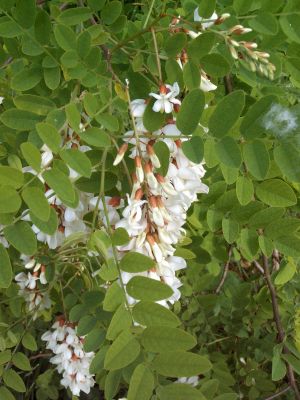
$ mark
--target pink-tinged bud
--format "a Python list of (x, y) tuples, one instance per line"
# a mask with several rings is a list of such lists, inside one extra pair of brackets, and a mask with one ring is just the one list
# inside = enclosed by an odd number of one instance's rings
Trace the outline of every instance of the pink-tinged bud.
[(181, 148), (182, 144), (181, 140), (180, 139), (176, 139), (178, 140), (175, 140), (175, 145), (176, 143), (177, 148)]
[(256, 49), (258, 47), (257, 43), (253, 42), (243, 42), (245, 41), (239, 43), (245, 47), (245, 48), (250, 49)]
[(240, 25), (236, 25), (230, 29), (229, 32), (233, 34), (239, 35), (248, 33), (252, 31), (252, 29), (250, 28), (245, 28), (244, 26)]
[(153, 146), (148, 143), (146, 147), (147, 151), (148, 154), (152, 163), (155, 168), (160, 168), (161, 165), (159, 160), (156, 154), (155, 153)]
[(138, 156), (135, 157), (136, 174), (138, 180), (141, 184), (144, 180), (144, 172), (142, 167), (141, 158)]
[(270, 54), (266, 52), (256, 52), (256, 53), (259, 57), (266, 58), (270, 58)]
[(121, 197), (117, 196), (112, 197), (108, 202), (108, 206), (109, 205), (113, 207), (117, 207), (119, 206), (121, 201)]
[(232, 57), (237, 60), (238, 58), (239, 60), (239, 56), (238, 53), (234, 47), (233, 46), (229, 46), (229, 50), (231, 54)]
[(146, 176), (147, 182), (150, 188), (152, 189), (156, 189), (158, 184), (156, 179), (152, 171), (153, 171), (153, 168), (151, 162), (146, 162), (144, 168), (144, 169)]
[(235, 47), (239, 47), (241, 42), (238, 42), (232, 39), (229, 39), (228, 41), (230, 45), (234, 46)]
[(122, 160), (124, 157), (126, 151), (128, 147), (128, 144), (126, 143), (124, 144), (119, 148), (118, 153), (113, 163), (114, 166), (118, 165)]
[(136, 173), (134, 172), (131, 174), (133, 183), (137, 183), (138, 182)]
[(231, 16), (230, 15), (229, 13), (225, 13), (221, 15), (214, 23), (216, 25), (218, 25), (222, 23)]
[(46, 269), (46, 266), (42, 264), (41, 267), (41, 273), (45, 273)]
[(156, 242), (154, 238), (151, 234), (147, 234), (147, 240), (151, 247), (155, 258), (157, 262), (161, 262), (163, 260), (163, 256), (162, 252), (160, 248)]
[(144, 194), (141, 188), (139, 188), (135, 193), (134, 199), (136, 200), (140, 200), (142, 199)]
[(149, 199), (149, 203), (151, 207), (152, 208), (156, 208), (157, 206), (157, 200), (155, 196), (150, 196)]

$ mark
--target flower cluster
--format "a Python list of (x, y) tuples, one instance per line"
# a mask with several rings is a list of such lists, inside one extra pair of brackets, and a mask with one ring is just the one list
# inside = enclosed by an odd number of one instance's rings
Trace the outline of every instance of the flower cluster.
[[(135, 161), (135, 171), (133, 175), (133, 186), (131, 194), (127, 194), (127, 204), (122, 213), (122, 219), (115, 224), (116, 228), (122, 227), (127, 231), (130, 237), (129, 244), (117, 247), (121, 257), (125, 252), (132, 251), (141, 253), (155, 260), (156, 266), (149, 271), (139, 274), (165, 283), (172, 287), (174, 294), (167, 300), (172, 303), (180, 298), (180, 293), (178, 288), (182, 285), (175, 272), (186, 267), (186, 263), (183, 258), (175, 256), (175, 246), (185, 233), (184, 228), (187, 210), (196, 199), (198, 193), (208, 193), (208, 187), (200, 181), (206, 173), (202, 163), (196, 164), (190, 161), (184, 154), (181, 147), (183, 139), (178, 138), (182, 134), (175, 125), (175, 118), (171, 118), (165, 126), (153, 133), (151, 138), (147, 137), (145, 128), (142, 123), (142, 119), (146, 106), (146, 101), (142, 99), (136, 99), (131, 104), (131, 109), (135, 122), (135, 132), (131, 131), (126, 134), (125, 141), (133, 145), (130, 156)], [(156, 100), (153, 106), (153, 111), (169, 113), (176, 110), (174, 106), (180, 106), (180, 102), (176, 97), (179, 93), (178, 83), (172, 85), (162, 85), (159, 94), (150, 93)], [(167, 174), (163, 176), (159, 170), (161, 163), (155, 152), (155, 142), (163, 141), (168, 147), (170, 154)], [(122, 279), (125, 286), (134, 274), (122, 272)], [(120, 162), (124, 149), (118, 155), (116, 161)], [(129, 303), (133, 303), (136, 301), (128, 296)], [(162, 301), (162, 305), (167, 305), (167, 301)]]
[(95, 382), (92, 374), (89, 373), (89, 367), (94, 356), (94, 352), (85, 352), (83, 349), (84, 337), (78, 336), (73, 324), (69, 323), (61, 316), (53, 325), (51, 330), (45, 332), (42, 336), (42, 340), (46, 341), (46, 348), (52, 351), (54, 355), (50, 360), (51, 363), (57, 366), (56, 368), (59, 373), (62, 374), (61, 384), (66, 388), (70, 389), (73, 395), (78, 396), (81, 390), (88, 395)]
[(37, 318), (39, 312), (40, 312), (51, 307), (51, 302), (47, 292), (43, 288), (48, 283), (45, 275), (45, 271), (46, 267), (38, 262), (34, 259), (26, 262), (25, 267), (30, 272), (20, 272), (15, 276), (15, 280), (19, 287), (19, 295), (25, 299), (26, 305), (29, 311), (33, 313), (33, 319)]

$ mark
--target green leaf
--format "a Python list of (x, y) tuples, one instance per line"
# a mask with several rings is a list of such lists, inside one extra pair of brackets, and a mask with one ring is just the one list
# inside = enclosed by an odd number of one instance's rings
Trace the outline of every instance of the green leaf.
[(31, 212), (43, 221), (48, 221), (48, 220), (50, 216), (50, 206), (46, 198), (44, 193), (40, 188), (31, 186), (33, 187), (26, 187), (22, 192), (22, 198), (29, 208)]
[(144, 326), (168, 326), (175, 327), (180, 325), (180, 321), (176, 315), (168, 309), (156, 303), (148, 301), (139, 301), (134, 307), (132, 311), (133, 317), (135, 321)]
[(135, 369), (132, 375), (127, 396), (128, 400), (148, 400), (151, 398), (154, 387), (154, 378), (152, 373), (149, 368), (142, 364), (139, 364)]
[(155, 267), (155, 261), (152, 259), (140, 253), (134, 252), (130, 252), (126, 253), (120, 262), (120, 268), (124, 271), (128, 272), (133, 273), (141, 272), (149, 270), (154, 267)]
[(192, 353), (183, 351), (173, 351), (171, 352), (165, 352), (158, 355), (154, 358), (153, 362), (153, 366), (157, 372), (161, 375), (169, 377), (188, 377), (196, 375), (203, 374), (209, 371), (213, 367), (207, 357), (201, 356), (197, 354)]
[(289, 236), (283, 236), (276, 239), (274, 241), (276, 249), (280, 252), (287, 256), (296, 257), (294, 258), (300, 257), (300, 238), (292, 235), (287, 235)]
[(201, 115), (203, 111), (205, 103), (204, 93), (199, 89), (193, 89), (184, 99), (181, 105), (180, 110), (177, 117), (176, 124), (178, 128), (184, 135), (191, 134), (195, 131), (197, 127), (200, 120)]
[(279, 345), (275, 346), (273, 351), (272, 366), (272, 380), (274, 381), (278, 381), (283, 379), (286, 374), (286, 367), (285, 363), (281, 358), (281, 352), (278, 351), (278, 346)]
[(15, 75), (13, 77), (11, 81), (11, 87), (13, 90), (20, 91), (26, 91), (31, 89), (35, 87), (41, 80), (42, 79), (41, 70), (39, 67), (35, 67), (31, 68), (23, 69)]
[[(80, 58), (81, 57), (83, 59), (88, 55), (91, 48), (91, 36), (87, 30), (85, 30), (81, 32), (77, 38), (77, 52)], [(85, 101), (86, 95), (89, 95), (89, 93), (88, 93), (86, 94), (85, 95), (84, 99)]]
[(214, 45), (215, 44), (216, 36), (213, 32), (205, 32), (194, 39), (190, 42), (187, 51), (188, 56), (193, 60), (194, 60), (198, 63), (202, 57), (206, 55), (210, 52)]
[(110, 323), (109, 327), (108, 327), (106, 336), (108, 340), (114, 340), (121, 332), (130, 328), (132, 321), (130, 312), (125, 308), (124, 304), (121, 304), (113, 316)]
[(276, 35), (278, 31), (278, 25), (277, 20), (271, 13), (265, 12), (263, 12), (259, 14), (254, 18), (249, 20), (249, 26), (253, 29), (259, 33), (266, 35)]
[(0, 18), (0, 36), (3, 38), (12, 38), (22, 34), (22, 30), (20, 26), (14, 21), (5, 16), (4, 16)]
[(199, 88), (201, 79), (199, 68), (196, 63), (195, 63), (191, 60), (184, 65), (183, 72), (183, 76), (184, 82), (187, 88), (190, 90), (197, 88)]
[(79, 61), (79, 59), (77, 53), (73, 50), (71, 50), (66, 52), (61, 56), (60, 60), (62, 65), (67, 68), (73, 68), (77, 66)]
[(155, 100), (151, 99), (147, 105), (143, 115), (143, 123), (146, 129), (150, 132), (156, 131), (164, 125), (166, 116), (165, 117), (165, 113), (154, 112), (152, 109)]
[(276, 208), (270, 207), (268, 208), (267, 208), (257, 212), (250, 217), (249, 221), (249, 225), (250, 225), (255, 228), (264, 228), (269, 224), (279, 219), (283, 214), (285, 210), (282, 208)]
[(47, 221), (43, 221), (38, 218), (34, 214), (30, 213), (30, 217), (33, 224), (37, 226), (41, 231), (49, 235), (53, 235), (56, 231), (58, 227), (58, 218), (55, 210), (51, 207), (50, 208), (50, 213), (49, 218)]
[(227, 218), (223, 218), (222, 221), (222, 229), (225, 240), (230, 244), (232, 244), (237, 238), (239, 234), (240, 228), (238, 222), (235, 221), (235, 220)]
[(0, 213), (4, 213), (4, 214), (17, 212), (21, 206), (22, 201), (19, 195), (16, 190), (8, 186), (1, 186), (1, 190), (2, 192), (0, 198)]
[(175, 383), (164, 386), (162, 386), (159, 392), (160, 399), (163, 400), (180, 400), (184, 399), (189, 400), (204, 400), (206, 399), (203, 394), (193, 387), (187, 384)]
[(105, 339), (105, 331), (101, 328), (94, 328), (87, 334), (84, 340), (84, 344), (83, 347), (84, 351), (88, 352), (95, 351), (101, 346)]
[(236, 182), (236, 194), (239, 201), (241, 205), (246, 205), (252, 201), (254, 194), (254, 189), (253, 185), (252, 180), (246, 177), (243, 176), (238, 178)]
[(299, 15), (295, 13), (290, 15), (281, 17), (279, 20), (279, 22), (283, 31), (288, 38), (289, 39), (293, 41), (293, 42), (300, 43), (300, 15)]
[(41, 122), (41, 123), (36, 124), (36, 129), (40, 137), (43, 141), (54, 153), (58, 153), (59, 152), (62, 141), (62, 140), (61, 136), (57, 130), (54, 126), (50, 124), (45, 122)]
[(37, 248), (37, 244), (36, 237), (28, 223), (23, 221), (19, 221), (12, 225), (8, 226), (4, 228), (4, 235), (8, 242), (20, 252), (26, 255), (32, 255), (36, 252)]
[(204, 19), (209, 19), (212, 15), (215, 10), (216, 4), (216, 0), (199, 0), (197, 1), (198, 5), (198, 15), (200, 16)]
[(122, 11), (122, 4), (120, 1), (112, 0), (114, 1), (109, 1), (102, 10), (101, 13), (101, 18), (104, 24), (109, 25), (113, 24), (117, 19), (120, 15)]
[(56, 40), (58, 44), (62, 49), (66, 51), (71, 50), (76, 50), (76, 45), (77, 47), (76, 40), (76, 36), (73, 30), (67, 26), (63, 25), (56, 25), (54, 28), (54, 35)]
[(76, 104), (74, 103), (69, 103), (69, 104), (65, 106), (65, 110), (67, 119), (69, 124), (73, 130), (77, 133), (79, 133), (80, 129), (79, 124), (80, 126), (81, 118), (81, 117)]
[(80, 336), (84, 336), (91, 332), (92, 330), (95, 326), (97, 322), (97, 319), (94, 317), (90, 315), (84, 315), (79, 321), (77, 327), (77, 334)]
[(60, 69), (59, 67), (56, 67), (52, 68), (45, 68), (44, 71), (44, 77), (45, 83), (48, 88), (52, 90), (54, 90), (59, 86), (60, 80)]
[(20, 393), (24, 393), (26, 392), (26, 388), (24, 383), (22, 379), (14, 370), (10, 368), (3, 373), (3, 380), (6, 385), (16, 391)]
[(22, 131), (33, 130), (35, 127), (36, 123), (40, 121), (41, 117), (37, 115), (30, 112), (13, 108), (5, 111), (1, 114), (0, 119), (3, 124), (8, 127), (12, 129), (14, 129)]
[(4, 400), (15, 400), (15, 398), (13, 394), (4, 386), (0, 387), (0, 398)]
[(22, 27), (27, 29), (31, 27), (34, 23), (35, 19), (36, 7), (35, 0), (26, 0), (26, 2), (22, 0), (17, 0), (16, 3), (15, 15), (17, 20)]
[(47, 45), (50, 41), (51, 32), (52, 28), (50, 17), (48, 13), (44, 10), (40, 9), (37, 13), (34, 26), (34, 31), (36, 40), (43, 45)]
[(175, 57), (178, 55), (186, 44), (187, 38), (185, 33), (181, 32), (180, 32), (173, 35), (170, 35), (167, 39), (165, 45), (165, 50), (167, 54), (170, 58)]
[(22, 345), (27, 349), (31, 351), (37, 351), (37, 344), (34, 337), (28, 332), (26, 332), (23, 337), (22, 340)]
[(8, 363), (11, 359), (11, 350), (4, 350), (6, 351), (1, 351), (0, 356), (0, 364), (1, 366)]
[(266, 176), (268, 172), (269, 168), (269, 162), (270, 164), (269, 155), (265, 143), (259, 140), (255, 140), (250, 143), (246, 143), (243, 148), (243, 155), (245, 162), (247, 168), (250, 172), (256, 179), (263, 180)]
[(241, 230), (240, 237), (240, 246), (242, 253), (242, 254), (247, 260), (252, 261), (255, 257), (259, 249), (258, 240), (257, 234), (255, 230), (246, 228)]
[(103, 309), (106, 311), (114, 311), (119, 305), (123, 303), (124, 299), (124, 293), (118, 282), (114, 282), (109, 288), (106, 293), (105, 298), (103, 304)]
[(258, 237), (259, 247), (265, 256), (270, 257), (273, 251), (273, 244), (272, 240), (265, 236), (261, 235)]
[(202, 162), (203, 161), (204, 153), (204, 147), (203, 140), (198, 136), (193, 136), (191, 139), (182, 143), (182, 150), (185, 155), (188, 159), (194, 163), (198, 164)]
[(43, 97), (35, 95), (28, 94), (24, 94), (13, 98), (14, 104), (15, 104), (17, 108), (34, 113), (38, 115), (47, 115), (50, 111), (56, 107), (55, 103), (50, 100), (50, 99)]
[(114, 371), (109, 371), (106, 377), (105, 382), (105, 387), (104, 391), (105, 399), (110, 400), (112, 400), (114, 396), (118, 393), (121, 377), (122, 372), (121, 370), (118, 370)]
[(153, 301), (157, 301), (169, 298), (174, 293), (170, 286), (159, 281), (154, 280), (146, 277), (139, 276), (135, 276), (128, 282), (126, 287), (127, 293), (135, 299)]
[(41, 161), (41, 156), (40, 152), (36, 147), (36, 146), (29, 142), (23, 142), (20, 147), (22, 154), (28, 165), (32, 167), (35, 171), (39, 172), (40, 171)]
[(10, 259), (6, 250), (2, 243), (0, 243), (0, 288), (7, 288), (10, 286), (12, 279), (12, 268), (11, 264)]
[(73, 148), (75, 149), (68, 149), (60, 151), (60, 155), (63, 160), (73, 169), (81, 175), (86, 177), (90, 177), (91, 175), (92, 170), (92, 166), (91, 162), (84, 152), (82, 152), (77, 149)]
[(216, 150), (216, 154), (220, 161), (227, 166), (233, 168), (239, 168), (242, 161), (240, 148), (239, 146), (233, 138), (229, 136), (226, 136), (220, 140), (216, 145), (215, 150)]
[(117, 370), (125, 367), (134, 361), (138, 356), (140, 352), (140, 346), (138, 342), (132, 335), (128, 330), (122, 332), (109, 348), (106, 354), (104, 364), (104, 368), (108, 370)]
[(92, 360), (90, 367), (90, 373), (94, 374), (98, 373), (102, 371), (104, 366), (104, 362), (105, 356), (109, 347), (110, 346), (103, 346), (96, 354)]
[(166, 176), (167, 173), (169, 168), (170, 152), (169, 148), (165, 142), (161, 141), (157, 141), (154, 145), (154, 150), (160, 162), (161, 166), (157, 171), (159, 173), (163, 176)]
[(296, 265), (292, 259), (288, 259), (290, 260), (282, 266), (280, 266), (280, 269), (277, 275), (276, 274), (275, 282), (274, 280), (275, 285), (283, 285), (291, 280), (295, 274), (297, 270), (297, 266)]
[(200, 63), (202, 68), (207, 74), (212, 76), (215, 77), (222, 77), (226, 75), (230, 70), (230, 66), (227, 60), (222, 56), (219, 54), (213, 53), (207, 55), (202, 58), (201, 57)]
[(282, 143), (274, 149), (274, 158), (281, 171), (290, 181), (295, 182), (300, 182), (300, 168), (299, 161), (300, 153), (294, 145), (290, 143)]
[(234, 400), (238, 399), (238, 395), (235, 393), (225, 393), (223, 394), (222, 394), (214, 398), (216, 399), (213, 400)]
[(28, 358), (24, 353), (18, 352), (14, 354), (12, 358), (12, 363), (18, 368), (24, 371), (31, 371), (32, 369), (30, 362)]
[(43, 177), (50, 188), (54, 190), (54, 191), (61, 200), (61, 201), (67, 205), (72, 204), (76, 200), (76, 196), (75, 191), (72, 184), (67, 176), (57, 168), (53, 168), (50, 170), (48, 170), (43, 173)]
[(266, 130), (264, 127), (264, 123), (263, 120), (266, 114), (269, 110), (272, 104), (272, 103), (276, 102), (277, 98), (273, 95), (269, 95), (260, 99), (260, 100), (250, 107), (242, 121), (240, 128), (241, 134), (246, 138), (250, 139), (260, 137), (264, 135)]
[(188, 333), (180, 329), (172, 327), (165, 326), (161, 327), (157, 325), (155, 326), (147, 327), (143, 332), (141, 336), (141, 344), (147, 351), (152, 352), (156, 352), (160, 353), (168, 351), (183, 350), (188, 350), (194, 347), (197, 343), (196, 339)]
[(300, 375), (300, 360), (295, 357), (294, 355), (290, 354), (282, 354), (282, 358), (288, 362), (292, 367), (297, 374)]
[(233, 3), (234, 8), (237, 14), (239, 15), (243, 15), (248, 12), (251, 6), (251, 3), (247, 0), (234, 0)]
[(256, 194), (258, 198), (266, 204), (275, 207), (288, 207), (296, 204), (297, 200), (296, 196), (292, 188), (285, 182), (279, 179), (271, 179), (266, 181), (265, 181), (258, 185), (256, 189)]
[(24, 177), (21, 171), (15, 168), (14, 168), (7, 166), (0, 166), (0, 185), (2, 185), (9, 186), (14, 188), (18, 188), (22, 186), (24, 182)]
[(238, 90), (224, 97), (218, 104), (209, 120), (209, 132), (216, 137), (221, 138), (226, 135), (238, 120), (244, 107), (245, 103), (245, 96), (243, 90)]
[(100, 129), (95, 127), (91, 127), (86, 130), (86, 131), (82, 132), (78, 132), (82, 140), (88, 144), (92, 146), (103, 148), (101, 147), (108, 147), (112, 144), (110, 138), (107, 133)]
[(92, 13), (90, 9), (86, 7), (80, 7), (76, 7), (67, 9), (62, 12), (57, 18), (59, 23), (67, 25), (76, 25), (81, 23), (89, 19), (92, 15)]
[(126, 229), (122, 228), (118, 228), (114, 230), (112, 237), (112, 241), (113, 245), (118, 246), (124, 245), (130, 241), (130, 238)]

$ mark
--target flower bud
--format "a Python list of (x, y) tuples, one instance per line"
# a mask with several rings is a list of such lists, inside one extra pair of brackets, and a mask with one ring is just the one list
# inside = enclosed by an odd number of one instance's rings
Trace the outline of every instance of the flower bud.
[(114, 166), (118, 165), (122, 160), (124, 157), (126, 151), (128, 147), (128, 145), (129, 144), (125, 143), (119, 148), (118, 153), (113, 163)]

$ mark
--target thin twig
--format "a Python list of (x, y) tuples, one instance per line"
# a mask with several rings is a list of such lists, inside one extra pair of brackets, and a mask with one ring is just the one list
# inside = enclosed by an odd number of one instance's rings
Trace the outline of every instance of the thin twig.
[(230, 262), (232, 253), (232, 247), (229, 248), (228, 256), (228, 260), (225, 265), (224, 268), (222, 276), (217, 288), (215, 291), (216, 294), (219, 294), (225, 282), (229, 269)]
[(224, 77), (224, 82), (226, 90), (226, 94), (228, 94), (232, 92), (233, 90), (233, 80), (231, 75), (229, 74)]
[(260, 264), (255, 260), (253, 262), (255, 266), (260, 272), (261, 273), (264, 275), (264, 270)]
[(162, 84), (162, 75), (160, 59), (159, 55), (157, 42), (156, 37), (155, 29), (152, 27), (151, 26), (151, 31), (153, 39), (156, 56), (156, 59), (158, 71), (160, 84)]
[(274, 394), (264, 399), (265, 400), (271, 400), (275, 399), (280, 396), (287, 392), (291, 389), (291, 386), (290, 385), (285, 388)]
[[(278, 336), (278, 341), (283, 344), (285, 339), (285, 333), (281, 321), (277, 297), (276, 290), (272, 282), (269, 267), (268, 258), (262, 254), (264, 275), (270, 292), (274, 319), (276, 325)], [(287, 375), (290, 385), (294, 391), (296, 400), (300, 400), (300, 394), (295, 378), (294, 372), (292, 367), (286, 360), (287, 370)], [(283, 353), (288, 355), (289, 351), (286, 346), (283, 346)]]

